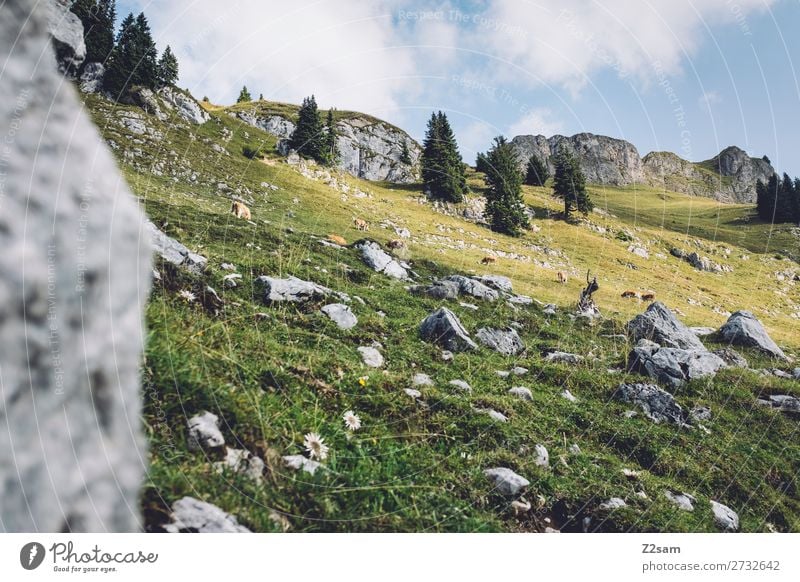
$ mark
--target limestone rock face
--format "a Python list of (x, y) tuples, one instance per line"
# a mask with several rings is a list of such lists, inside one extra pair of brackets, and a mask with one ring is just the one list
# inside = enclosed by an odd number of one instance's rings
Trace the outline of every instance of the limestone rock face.
[(69, 10), (71, 0), (46, 0), (43, 4), (42, 11), (46, 13), (48, 28), (56, 55), (59, 70), (63, 73), (72, 73), (82, 64), (86, 56), (86, 48), (84, 40), (84, 31), (83, 26), (79, 18)]
[(178, 116), (189, 122), (197, 125), (201, 125), (208, 121), (210, 117), (191, 96), (171, 86), (168, 86), (163, 88), (158, 92), (167, 108), (173, 109)]
[(3, 174), (0, 228), (0, 343), (0, 382), (4, 392), (0, 405), (0, 514), (4, 531), (135, 531), (140, 529), (139, 489), (145, 468), (145, 444), (140, 425), (141, 405), (139, 378), (143, 339), (143, 308), (150, 289), (151, 252), (142, 214), (120, 174), (107, 147), (77, 101), (75, 89), (60, 76), (50, 47), (49, 4), (27, 0), (7, 0), (0, 23), (0, 53), (7, 55), (0, 85), (0, 132), (7, 147), (0, 159)]

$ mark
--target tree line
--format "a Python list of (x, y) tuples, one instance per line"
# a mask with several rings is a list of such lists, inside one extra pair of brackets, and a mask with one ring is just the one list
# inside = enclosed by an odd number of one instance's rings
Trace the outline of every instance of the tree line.
[(781, 180), (776, 173), (772, 175), (766, 184), (761, 180), (757, 181), (756, 189), (757, 197), (756, 208), (758, 216), (763, 220), (773, 223), (800, 223), (800, 178), (791, 179), (785, 172)]
[(143, 12), (136, 16), (131, 12), (126, 16), (115, 35), (114, 23), (116, 16), (116, 0), (75, 0), (70, 9), (82, 21), (87, 54), (81, 69), (75, 72), (80, 74), (88, 63), (104, 63), (105, 69), (102, 84), (104, 89), (117, 99), (134, 86), (141, 86), (154, 90), (174, 84), (178, 77), (178, 61), (171, 49), (167, 45), (160, 58), (146, 17)]

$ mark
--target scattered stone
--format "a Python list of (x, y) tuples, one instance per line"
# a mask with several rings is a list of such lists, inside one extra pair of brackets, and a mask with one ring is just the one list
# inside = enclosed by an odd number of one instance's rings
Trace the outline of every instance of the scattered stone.
[(484, 474), (493, 484), (496, 491), (500, 494), (507, 497), (515, 497), (531, 483), (527, 480), (508, 468), (502, 467), (498, 467), (484, 470)]
[(236, 270), (236, 266), (234, 264), (223, 262), (220, 266), (223, 270), (234, 271)]
[(249, 529), (239, 524), (237, 519), (216, 506), (188, 496), (175, 502), (172, 507), (171, 523), (165, 525), (164, 529), (170, 533), (250, 533)]
[(513, 375), (521, 376), (527, 374), (529, 370), (526, 368), (518, 366), (514, 367), (511, 371)]
[(357, 325), (358, 321), (357, 317), (352, 312), (349, 306), (339, 303), (322, 306), (321, 312), (329, 317), (340, 329), (347, 330), (351, 329)]
[(412, 378), (412, 384), (415, 386), (433, 386), (434, 384), (433, 380), (427, 374), (421, 373), (416, 373)]
[(381, 368), (384, 364), (384, 359), (381, 353), (374, 347), (361, 346), (357, 349), (362, 359), (363, 363), (369, 367), (376, 368)]
[(282, 457), (287, 467), (296, 470), (302, 470), (307, 473), (314, 475), (316, 471), (323, 466), (318, 462), (307, 458), (302, 455), (290, 455)]
[(718, 502), (711, 500), (711, 506), (715, 524), (724, 531), (731, 532), (739, 531), (739, 518), (737, 513), (730, 508)]
[(726, 365), (722, 359), (704, 349), (694, 350), (654, 347), (651, 342), (640, 342), (632, 351), (629, 356), (629, 370), (646, 375), (672, 388), (677, 388), (691, 380), (713, 376)]
[(576, 365), (583, 361), (583, 357), (579, 355), (575, 354), (557, 351), (555, 351), (547, 354), (544, 359), (548, 362), (555, 363), (560, 363), (572, 365)]
[(499, 292), (478, 280), (460, 275), (451, 275), (439, 281), (439, 283), (449, 284), (448, 283), (457, 285), (458, 293), (468, 295), (480, 299), (488, 301), (496, 301), (499, 297)]
[(793, 375), (780, 369), (774, 368), (770, 370), (770, 371), (773, 376), (783, 379), (793, 379)]
[(523, 498), (518, 499), (520, 500), (515, 500), (510, 504), (516, 516), (529, 512), (531, 509), (531, 503)]
[(505, 370), (498, 370), (494, 373), (501, 378), (506, 378), (510, 376), (512, 372)]
[(706, 327), (691, 327), (688, 329), (698, 337), (703, 337), (708, 336), (714, 334), (716, 330), (714, 328)]
[(694, 503), (697, 501), (694, 497), (686, 493), (675, 493), (669, 490), (665, 490), (664, 493), (665, 497), (678, 508), (685, 511), (690, 512), (694, 511)]
[(479, 307), (473, 304), (462, 302), (458, 302), (461, 307), (475, 311), (479, 310)]
[(265, 276), (260, 276), (255, 281), (264, 286), (264, 299), (266, 303), (281, 302), (290, 302), (301, 303), (324, 298), (333, 291), (323, 286), (291, 276), (285, 279), (276, 278)]
[(375, 271), (396, 279), (405, 280), (409, 278), (408, 271), (390, 255), (384, 251), (377, 242), (367, 240), (356, 243), (355, 248), (361, 251), (362, 259), (366, 265)]
[(793, 372), (792, 374), (794, 379), (796, 379), (800, 380), (800, 367), (798, 368), (794, 368)]
[(626, 502), (622, 499), (617, 497), (613, 497), (599, 505), (599, 509), (605, 511), (611, 511), (619, 509), (627, 506)]
[(544, 306), (543, 310), (543, 314), (548, 315), (556, 315), (557, 307), (555, 304), (548, 304)]
[(445, 307), (441, 307), (426, 318), (419, 327), (420, 336), (425, 341), (438, 344), (450, 351), (455, 352), (478, 349), (477, 344), (471, 339), (460, 321), (454, 313)]
[(581, 454), (581, 450), (578, 444), (571, 444), (568, 450), (572, 454)]
[(757, 399), (758, 404), (771, 407), (781, 412), (794, 413), (800, 413), (800, 398), (788, 395), (770, 395), (765, 399)]
[(411, 234), (408, 228), (395, 228), (395, 232), (398, 237), (402, 239), (407, 239), (411, 238)]
[(237, 285), (237, 280), (240, 280), (242, 277), (242, 275), (238, 273), (231, 273), (224, 276), (223, 279), (223, 283), (224, 287), (229, 288), (236, 288), (238, 284)]
[(636, 245), (631, 245), (626, 249), (631, 253), (645, 259), (649, 259), (649, 252), (643, 247)]
[(573, 403), (577, 401), (577, 398), (567, 389), (565, 389), (560, 393), (561, 397), (562, 397)]
[(229, 469), (236, 473), (242, 474), (254, 481), (259, 483), (263, 481), (263, 473), (265, 465), (262, 459), (253, 455), (248, 450), (240, 449), (227, 448), (225, 459), (220, 462), (214, 463), (214, 467), (221, 472), (225, 469)]
[(728, 366), (738, 368), (748, 368), (748, 361), (738, 352), (732, 348), (728, 347), (725, 347), (712, 352), (723, 360)]
[(534, 464), (540, 467), (547, 468), (549, 467), (549, 454), (547, 449), (544, 445), (540, 444), (536, 444), (534, 448), (534, 458), (533, 460)]
[(407, 395), (414, 399), (422, 398), (421, 397), (422, 395), (420, 391), (415, 389), (407, 388), (403, 390)]
[(458, 379), (450, 380), (448, 384), (466, 392), (471, 392), (472, 390), (471, 386), (465, 381)]
[(453, 353), (447, 350), (443, 350), (440, 356), (443, 361), (448, 362), (453, 361), (454, 357)]
[(626, 468), (622, 468), (622, 474), (627, 478), (631, 480), (635, 480), (639, 479), (640, 473), (639, 471), (634, 470)]
[(698, 422), (710, 420), (712, 416), (711, 409), (705, 406), (696, 406), (690, 410), (689, 415), (691, 419)]
[(787, 360), (786, 355), (769, 336), (759, 320), (749, 311), (740, 310), (732, 314), (727, 321), (719, 330), (719, 335), (721, 339), (735, 345), (757, 349), (776, 358)]
[(474, 277), (474, 279), (498, 291), (509, 293), (513, 293), (513, 286), (511, 281), (508, 277), (497, 275), (482, 275), (484, 276)]
[(172, 86), (167, 86), (159, 90), (159, 94), (162, 98), (165, 105), (169, 108), (174, 110), (178, 116), (185, 120), (197, 125), (202, 125), (210, 119), (209, 114), (188, 94)]
[(704, 346), (697, 336), (690, 331), (663, 303), (653, 302), (644, 313), (637, 316), (627, 324), (627, 331), (634, 341), (645, 339), (652, 341), (664, 347), (677, 348), (688, 350), (705, 350)]
[(105, 68), (103, 64), (98, 62), (85, 64), (83, 71), (80, 76), (80, 83), (79, 87), (81, 92), (88, 93), (96, 93), (102, 89), (102, 81), (105, 74)]
[(224, 438), (218, 426), (218, 416), (208, 411), (205, 411), (196, 415), (189, 419), (188, 424), (189, 433), (188, 444), (189, 450), (214, 449), (224, 446), (225, 442)]
[(482, 328), (477, 331), (476, 336), (479, 342), (488, 347), (504, 355), (516, 355), (525, 350), (524, 343), (515, 329), (504, 330), (489, 328)]
[(531, 391), (526, 387), (521, 386), (517, 386), (511, 388), (508, 393), (517, 397), (523, 400), (532, 401), (533, 399)]
[(622, 383), (614, 393), (614, 397), (624, 402), (634, 404), (640, 407), (648, 417), (656, 423), (667, 422), (681, 426), (685, 424), (685, 417), (682, 409), (671, 394), (654, 385), (641, 383), (631, 384)]
[(161, 231), (150, 221), (146, 219), (145, 224), (145, 228), (149, 231), (152, 244), (155, 251), (163, 260), (186, 269), (196, 274), (200, 274), (207, 267), (207, 259), (203, 256), (192, 252), (185, 246)]
[(479, 412), (486, 414), (495, 421), (504, 423), (508, 422), (508, 418), (502, 413), (496, 410), (492, 409), (479, 409)]

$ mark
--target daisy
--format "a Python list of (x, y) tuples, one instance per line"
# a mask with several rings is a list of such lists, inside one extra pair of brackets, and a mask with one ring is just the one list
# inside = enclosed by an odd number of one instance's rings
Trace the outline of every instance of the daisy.
[(196, 300), (196, 296), (193, 292), (186, 290), (182, 290), (179, 292), (179, 296), (184, 299), (188, 302), (191, 303), (195, 301)]
[(323, 460), (327, 458), (329, 450), (329, 447), (324, 442), (324, 438), (316, 433), (307, 433), (304, 438), (304, 446), (312, 459)]
[(351, 431), (355, 431), (361, 428), (361, 420), (359, 416), (355, 414), (352, 410), (348, 410), (343, 414), (343, 418), (346, 428)]

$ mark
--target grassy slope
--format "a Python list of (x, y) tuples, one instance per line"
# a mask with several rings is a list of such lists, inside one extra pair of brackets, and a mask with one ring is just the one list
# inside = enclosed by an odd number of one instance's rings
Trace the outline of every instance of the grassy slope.
[[(539, 231), (515, 241), (417, 203), (418, 190), (349, 180), (373, 198), (343, 200), (341, 194), (305, 178), (275, 158), (272, 165), (248, 160), (240, 154), (243, 144), (271, 138), (224, 115), (198, 128), (170, 129), (149, 117), (148, 123), (165, 131), (165, 139), (138, 144), (151, 161), (166, 160), (176, 168), (191, 167), (207, 185), (176, 182), (122, 165), (127, 178), (153, 220), (173, 236), (211, 259), (202, 282), (161, 266), (163, 281), (155, 287), (148, 309), (149, 338), (146, 359), (146, 420), (151, 442), (151, 472), (143, 503), (150, 529), (164, 522), (167, 504), (186, 494), (218, 504), (257, 531), (275, 530), (271, 509), (285, 514), (296, 531), (539, 531), (547, 524), (575, 531), (584, 515), (594, 515), (593, 527), (609, 531), (713, 531), (707, 499), (717, 499), (738, 510), (745, 531), (763, 531), (768, 521), (781, 530), (800, 531), (800, 508), (796, 480), (800, 465), (796, 421), (753, 404), (759, 392), (800, 393), (798, 384), (735, 369), (721, 373), (713, 383), (697, 382), (675, 393), (683, 406), (711, 405), (710, 434), (657, 425), (642, 417), (624, 418), (626, 407), (609, 399), (616, 385), (627, 376), (606, 371), (623, 365), (629, 345), (612, 337), (642, 305), (618, 298), (624, 288), (652, 289), (670, 306), (680, 307), (690, 324), (716, 325), (725, 319), (710, 310), (715, 306), (754, 308), (776, 340), (793, 352), (800, 347), (785, 303), (798, 300), (796, 290), (781, 298), (767, 275), (790, 264), (758, 251), (769, 229), (762, 225), (736, 226), (749, 209), (644, 190), (597, 189), (594, 200), (617, 217), (593, 215), (592, 221), (612, 229), (628, 228), (651, 250), (651, 260), (636, 258), (613, 236), (545, 217), (545, 210), (558, 208), (544, 189), (525, 189), (528, 202), (537, 209)], [(512, 276), (517, 291), (570, 308), (587, 267), (600, 276), (599, 304), (609, 319), (596, 328), (576, 324), (563, 314), (548, 319), (535, 307), (515, 312), (505, 305), (481, 304), (476, 312), (451, 304), (469, 330), (520, 321), (528, 353), (515, 360), (483, 350), (442, 363), (437, 349), (416, 339), (417, 325), (439, 302), (406, 293), (401, 284), (367, 270), (352, 251), (324, 248), (313, 238), (335, 232), (355, 241), (354, 215), (371, 221), (370, 236), (383, 243), (395, 235), (377, 225), (384, 217), (411, 229), (410, 257), (422, 278), (454, 272), (493, 272)], [(296, 275), (363, 298), (366, 305), (352, 305), (360, 324), (349, 332), (340, 331), (311, 307), (266, 307), (260, 301), (252, 279), (261, 274)], [(206, 455), (187, 451), (184, 419), (205, 408), (219, 414), (228, 444), (260, 454), (269, 467), (262, 486), (237, 475), (215, 473)], [(492, 495), (480, 471), (496, 464), (510, 467), (529, 479), (533, 512), (516, 518), (506, 501)], [(210, 284), (222, 293), (220, 262), (236, 264), (244, 284), (225, 293), (226, 311), (217, 318), (179, 298), (176, 291)], [(312, 477), (283, 468), (279, 455), (300, 453), (303, 432), (319, 431), (333, 448), (326, 470)], [(691, 248), (688, 237), (712, 238), (704, 253), (735, 268), (733, 275), (702, 274), (667, 254), (671, 244)], [(254, 190), (253, 225), (229, 215), (229, 201), (211, 185), (220, 181)], [(355, 347), (381, 341), (387, 361), (385, 371), (369, 371), (362, 366)], [(106, 136), (125, 143), (139, 138), (105, 127), (111, 106), (89, 96), (88, 105)], [(553, 264), (550, 268), (504, 258), (489, 269), (478, 264), (489, 249), (516, 252)], [(541, 352), (552, 348), (592, 355), (584, 365), (570, 367), (545, 363)], [(661, 496), (665, 487), (692, 493), (699, 499), (694, 513), (677, 511)], [(416, 403), (403, 392), (415, 370), (430, 374), (437, 383)], [(349, 437), (340, 416), (350, 408), (361, 414), (365, 428)], [(536, 469), (531, 451), (536, 442), (549, 448), (553, 469)], [(625, 497), (630, 507), (606, 516), (596, 506), (610, 496)], [(505, 393), (512, 384), (530, 387), (535, 401), (521, 402)], [(494, 372), (518, 364), (532, 371), (522, 378), (499, 379)], [(503, 411), (511, 421), (501, 425), (472, 409), (488, 407)], [(459, 377), (473, 385), (472, 395), (457, 393), (446, 382)], [(576, 274), (565, 287), (555, 283), (554, 268), (568, 268)], [(210, 151), (204, 137), (225, 146), (229, 157)], [(624, 478), (622, 468), (641, 470), (640, 482)], [(574, 405), (558, 395), (566, 387), (580, 399)], [(791, 241), (781, 232), (771, 240), (782, 248)], [(544, 254), (530, 245), (564, 251), (562, 256)], [(723, 246), (733, 249), (729, 259), (712, 254)], [(282, 189), (263, 193), (263, 180)], [(686, 304), (689, 297), (702, 299), (703, 307)], [(580, 455), (567, 453), (571, 443), (580, 445)], [(769, 364), (748, 353), (756, 368)], [(225, 127), (233, 133), (229, 143), (222, 138)], [(648, 493), (649, 502), (635, 496), (638, 490)]]

